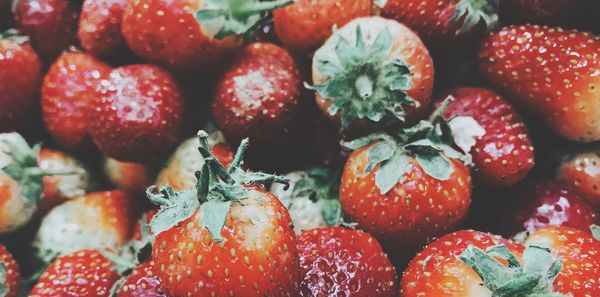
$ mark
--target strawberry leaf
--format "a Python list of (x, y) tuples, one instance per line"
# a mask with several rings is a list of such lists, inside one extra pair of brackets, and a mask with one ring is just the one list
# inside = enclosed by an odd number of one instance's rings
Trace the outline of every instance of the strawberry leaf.
[(218, 243), (223, 241), (221, 234), (224, 224), (228, 214), (231, 207), (231, 201), (210, 200), (201, 205), (200, 209), (201, 219), (203, 224), (208, 230), (211, 234), (214, 240)]
[(452, 167), (449, 161), (438, 151), (430, 149), (426, 149), (415, 155), (416, 159), (419, 164), (428, 175), (442, 181), (450, 179), (450, 177), (453, 171)]
[(0, 263), (0, 297), (3, 297), (7, 295), (8, 293), (8, 287), (6, 281), (8, 272), (6, 267), (4, 263)]
[(396, 152), (393, 157), (383, 163), (379, 169), (376, 173), (375, 177), (375, 181), (376, 185), (379, 189), (381, 194), (385, 195), (399, 182), (406, 171), (407, 167), (409, 163), (409, 156), (399, 152)]
[(341, 202), (337, 199), (324, 199), (321, 203), (322, 212), (325, 223), (329, 226), (337, 226), (341, 223), (342, 215)]
[(590, 226), (591, 233), (594, 238), (599, 241), (600, 241), (600, 226), (594, 224)]
[(396, 150), (396, 145), (388, 142), (378, 142), (371, 147), (368, 152), (368, 158), (367, 165), (364, 170), (364, 173), (368, 173), (372, 171), (375, 166), (382, 162), (390, 159), (394, 154)]
[(318, 202), (321, 209), (323, 218), (327, 226), (338, 226), (342, 219), (341, 205), (338, 197), (339, 189), (339, 185), (341, 178), (341, 168), (336, 172), (332, 172), (326, 168), (320, 167), (315, 167), (306, 171), (306, 175), (304, 176), (295, 183), (292, 193), (292, 198), (308, 197), (312, 200)]
[(470, 32), (477, 25), (482, 22), (484, 23), (487, 30), (490, 30), (494, 28), (498, 25), (498, 16), (497, 12), (498, 4), (498, 0), (460, 0), (456, 7), (455, 13), (450, 20), (452, 22), (457, 22), (463, 19), (462, 25), (458, 31), (459, 34)]
[(176, 192), (169, 186), (162, 188), (159, 193), (154, 193), (156, 187), (153, 186), (148, 189), (147, 194), (150, 200), (161, 207), (150, 223), (151, 230), (154, 235), (155, 236), (177, 225), (182, 221), (192, 216), (200, 206), (196, 191), (194, 190), (189, 190), (178, 192)]

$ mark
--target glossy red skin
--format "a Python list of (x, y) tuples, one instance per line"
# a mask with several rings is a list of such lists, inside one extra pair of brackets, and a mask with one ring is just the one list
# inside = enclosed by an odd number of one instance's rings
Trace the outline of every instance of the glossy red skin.
[(375, 183), (375, 176), (380, 165), (375, 166), (370, 173), (363, 175), (368, 159), (366, 151), (367, 146), (353, 152), (347, 160), (343, 171), (339, 195), (342, 209), (348, 220), (357, 223), (357, 227), (369, 232), (377, 238), (392, 256), (405, 256), (417, 251), (435, 237), (448, 233), (456, 229), (466, 216), (471, 200), (471, 179), (469, 170), (464, 164), (455, 160), (451, 161), (453, 172), (449, 180), (441, 181), (427, 175), (414, 158), (410, 160), (405, 175), (405, 181), (397, 184), (386, 195), (381, 195), (379, 189)]
[(71, 150), (88, 150), (94, 147), (90, 134), (88, 122), (91, 104), (95, 96), (95, 90), (101, 80), (106, 78), (112, 68), (91, 55), (81, 52), (66, 52), (59, 57), (49, 69), (42, 84), (42, 111), (47, 130), (56, 142), (62, 146)]
[(230, 143), (236, 143), (245, 138), (249, 138), (252, 146), (262, 148), (280, 146), (294, 136), (292, 132), (299, 118), (303, 91), (303, 79), (298, 68), (290, 54), (284, 49), (269, 43), (254, 43), (242, 49), (220, 81), (212, 105), (213, 118), (220, 129)]
[(140, 162), (156, 159), (171, 151), (179, 140), (183, 125), (184, 98), (175, 79), (167, 72), (156, 66), (136, 64), (117, 68), (111, 71), (107, 80), (103, 80), (98, 88), (96, 97), (92, 104), (93, 111), (89, 115), (91, 122), (90, 127), (93, 140), (102, 152), (111, 157), (121, 161)]
[(445, 297), (468, 296), (482, 296), (474, 294), (473, 289), (481, 286), (482, 280), (476, 272), (457, 258), (467, 247), (474, 246), (484, 250), (497, 245), (503, 244), (518, 257), (523, 253), (524, 247), (501, 237), (487, 233), (470, 230), (462, 230), (443, 236), (426, 247), (414, 257), (403, 274), (400, 286), (400, 297), (415, 297), (428, 296)]
[(123, 56), (129, 52), (127, 45), (121, 31), (121, 22), (128, 0), (87, 0), (83, 2), (79, 25), (78, 34), (82, 47), (87, 51), (97, 56), (108, 57)]
[(600, 241), (594, 238), (587, 232), (566, 227), (550, 226), (539, 230), (531, 234), (524, 243), (526, 245), (542, 245), (551, 248), (554, 254), (563, 261), (563, 267), (553, 284), (555, 291), (575, 297), (600, 296), (600, 286), (597, 285), (600, 281)]
[(10, 252), (6, 248), (4, 245), (0, 244), (0, 264), (2, 264), (6, 270), (6, 273), (3, 285), (7, 286), (7, 290), (5, 295), (2, 297), (16, 297), (19, 291), (20, 283), (20, 271), (18, 263), (15, 260)]
[(38, 116), (39, 92), (42, 77), (40, 60), (32, 48), (28, 43), (24, 43), (20, 44), (12, 39), (0, 39), (0, 132), (5, 132), (30, 130), (32, 127), (32, 120)]
[(544, 25), (566, 26), (571, 27), (581, 22), (581, 16), (585, 14), (586, 0), (504, 0), (500, 2), (500, 10), (502, 18), (511, 22), (522, 23), (530, 23)]
[(557, 180), (570, 186), (578, 190), (593, 204), (600, 207), (600, 154), (597, 152), (591, 151), (578, 154), (566, 160), (559, 168), (556, 176)]
[(570, 227), (581, 230), (589, 230), (589, 225), (600, 223), (600, 215), (588, 201), (576, 190), (556, 182), (550, 181), (538, 181), (534, 182), (527, 182), (517, 187), (506, 195), (511, 199), (503, 204), (502, 218), (497, 222), (500, 233), (508, 236), (512, 236), (521, 231), (533, 231), (544, 227), (553, 225)]
[(168, 297), (160, 281), (156, 276), (155, 271), (154, 262), (146, 262), (134, 269), (131, 273), (124, 281), (116, 297)]
[(395, 270), (387, 256), (383, 251), (377, 240), (367, 233), (359, 230), (351, 230), (340, 227), (326, 227), (305, 231), (297, 238), (297, 245), (300, 258), (300, 268), (303, 279), (300, 285), (300, 296), (307, 297), (317, 296), (321, 297), (328, 296), (337, 296), (341, 295), (349, 297), (368, 296), (396, 296), (397, 290), (397, 284)]
[(519, 182), (525, 178), (534, 165), (534, 151), (529, 134), (521, 117), (516, 111), (504, 98), (490, 90), (482, 88), (464, 88), (452, 89), (437, 96), (437, 105), (451, 95), (455, 100), (448, 107), (444, 113), (445, 119), (450, 119), (456, 116), (471, 116), (486, 132), (484, 136), (478, 138), (470, 153), (474, 164), (474, 177), (479, 184), (494, 187), (510, 186)]
[(494, 85), (504, 91), (507, 99), (519, 105), (547, 126), (567, 139), (590, 142), (600, 139), (600, 124), (597, 120), (600, 116), (600, 103), (597, 99), (600, 95), (600, 75), (597, 71), (600, 67), (600, 39), (588, 33), (528, 25), (506, 27), (492, 34), (482, 43), (479, 54), (479, 67), (485, 77)]
[(231, 51), (239, 46), (239, 40), (228, 38), (221, 40), (216, 40), (204, 34), (193, 14), (200, 6), (202, 1), (196, 0), (175, 0), (171, 1), (157, 0), (141, 0), (139, 1), (129, 1), (122, 20), (122, 32), (130, 48), (139, 56), (156, 63), (170, 68), (181, 69), (200, 68), (210, 65), (216, 65), (231, 53)]
[(113, 285), (119, 278), (118, 273), (113, 270), (113, 264), (96, 250), (84, 250), (58, 257), (44, 272), (30, 293), (28, 297), (52, 297), (56, 296), (73, 297), (106, 297), (110, 296), (110, 291)]
[(64, 0), (19, 0), (16, 5), (14, 14), (17, 28), (30, 37), (32, 44), (44, 63), (50, 63), (71, 45), (76, 45), (77, 41), (76, 33), (79, 15), (77, 6), (74, 1)]
[(273, 12), (275, 31), (280, 41), (291, 51), (301, 53), (309, 53), (320, 47), (331, 34), (333, 26), (341, 27), (353, 19), (359, 17), (368, 16), (372, 14), (373, 6), (373, 0), (299, 0), (291, 5), (278, 9)]

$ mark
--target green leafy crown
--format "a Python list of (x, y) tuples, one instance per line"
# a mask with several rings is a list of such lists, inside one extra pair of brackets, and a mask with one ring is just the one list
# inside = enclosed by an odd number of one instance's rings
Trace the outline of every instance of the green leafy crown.
[(175, 192), (169, 184), (158, 191), (154, 185), (147, 190), (147, 196), (152, 203), (159, 205), (160, 209), (150, 223), (151, 230), (154, 236), (177, 225), (182, 221), (190, 217), (199, 209), (203, 218), (202, 223), (208, 230), (216, 242), (222, 242), (221, 233), (232, 203), (248, 198), (248, 185), (267, 184), (277, 182), (289, 186), (289, 181), (285, 177), (258, 172), (245, 171), (241, 168), (244, 152), (248, 145), (248, 139), (242, 140), (232, 163), (228, 169), (211, 154), (208, 142), (208, 135), (204, 130), (198, 133), (200, 143), (199, 150), (205, 162), (200, 171), (195, 172), (198, 180), (196, 189)]
[(497, 15), (498, 0), (460, 0), (457, 5), (455, 12), (450, 21), (453, 22), (457, 22), (464, 18), (464, 20), (458, 32), (459, 33), (465, 33), (470, 31), (482, 21), (485, 23), (487, 30), (492, 29), (497, 26), (498, 22), (498, 13)]
[(448, 158), (461, 160), (467, 165), (471, 165), (470, 149), (475, 143), (475, 138), (485, 134), (485, 130), (471, 117), (458, 116), (448, 120), (443, 118), (442, 113), (453, 100), (449, 97), (429, 118), (412, 127), (405, 129), (395, 136), (383, 133), (372, 134), (343, 144), (345, 147), (354, 150), (373, 144), (367, 151), (368, 160), (363, 174), (369, 174), (377, 165), (381, 165), (375, 176), (376, 185), (382, 194), (389, 192), (398, 182), (402, 182), (411, 158), (415, 158), (418, 163), (428, 175), (439, 180), (448, 180), (453, 172), (453, 168)]
[[(560, 272), (562, 268), (562, 263), (560, 259), (555, 259), (548, 248), (533, 245), (526, 248), (523, 255), (523, 266), (518, 260), (516, 256), (504, 245), (500, 245), (489, 248), (485, 251), (473, 246), (469, 246), (458, 258), (476, 271), (483, 281), (483, 285), (493, 292), (493, 297), (568, 297), (566, 295), (552, 291), (552, 285), (556, 277)], [(508, 266), (504, 266), (493, 257), (497, 257), (507, 261)]]
[(371, 45), (367, 46), (364, 41), (360, 24), (356, 29), (356, 41), (353, 45), (339, 33), (335, 33), (334, 37), (329, 39), (327, 43), (336, 43), (332, 46), (336, 57), (320, 58), (315, 57), (316, 68), (328, 78), (323, 84), (306, 87), (315, 91), (325, 100), (332, 101), (328, 111), (331, 116), (341, 112), (341, 119), (343, 127), (348, 127), (351, 122), (360, 119), (367, 119), (377, 123), (388, 118), (405, 121), (405, 107), (410, 106), (417, 106), (418, 102), (408, 96), (406, 92), (412, 87), (412, 78), (409, 68), (405, 62), (398, 59), (390, 59), (386, 57), (392, 45), (392, 35), (387, 28), (381, 30)]
[(315, 167), (306, 171), (306, 175), (295, 183), (292, 194), (292, 198), (304, 197), (308, 197), (312, 200), (320, 204), (322, 215), (326, 224), (329, 226), (336, 226), (340, 224), (342, 220), (342, 216), (341, 205), (338, 196), (341, 170), (335, 173), (328, 169), (323, 167)]
[(18, 30), (14, 29), (9, 29), (3, 32), (0, 32), (0, 39), (7, 39), (12, 40), (19, 44), (21, 44), (25, 43), (29, 41), (29, 37), (20, 33)]

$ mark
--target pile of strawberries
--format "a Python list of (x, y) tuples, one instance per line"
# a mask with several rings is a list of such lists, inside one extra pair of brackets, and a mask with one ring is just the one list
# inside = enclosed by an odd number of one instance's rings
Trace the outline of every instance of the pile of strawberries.
[(452, 297), (600, 297), (600, 210), (600, 35), (599, 0), (0, 0), (0, 297), (193, 297), (311, 296)]

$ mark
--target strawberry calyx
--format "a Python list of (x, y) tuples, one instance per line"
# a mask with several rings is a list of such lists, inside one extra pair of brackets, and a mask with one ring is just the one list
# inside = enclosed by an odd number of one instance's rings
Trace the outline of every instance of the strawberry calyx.
[(596, 240), (600, 241), (600, 226), (594, 224), (590, 226), (590, 230), (593, 238), (594, 237)]
[(223, 241), (221, 234), (223, 228), (232, 203), (248, 198), (253, 186), (275, 183), (282, 183), (289, 187), (289, 182), (285, 177), (259, 172), (249, 172), (242, 170), (242, 162), (245, 151), (248, 145), (248, 138), (242, 141), (229, 168), (225, 167), (210, 151), (210, 147), (208, 143), (208, 134), (204, 131), (200, 131), (198, 135), (200, 143), (199, 150), (206, 161), (200, 171), (195, 172), (198, 180), (196, 189), (175, 192), (168, 184), (157, 192), (154, 185), (147, 190), (147, 195), (150, 201), (161, 207), (150, 223), (151, 230), (154, 236), (177, 225), (182, 221), (190, 217), (199, 209), (199, 213), (203, 226), (208, 229), (214, 240), (219, 243)]
[(452, 22), (457, 22), (463, 19), (462, 24), (458, 31), (459, 34), (465, 33), (471, 31), (472, 29), (483, 21), (485, 23), (486, 29), (490, 30), (497, 26), (498, 22), (498, 13), (497, 15), (498, 0), (460, 0), (458, 3), (454, 14), (450, 20)]
[(311, 86), (306, 84), (307, 88), (315, 91), (325, 100), (332, 101), (328, 109), (328, 113), (333, 116), (340, 113), (342, 125), (345, 129), (355, 120), (367, 119), (374, 122), (393, 119), (404, 122), (406, 114), (405, 109), (409, 106), (419, 106), (418, 102), (408, 96), (407, 92), (412, 86), (412, 78), (408, 65), (399, 59), (391, 59), (387, 57), (392, 46), (392, 33), (386, 28), (381, 30), (370, 45), (366, 44), (362, 31), (361, 26), (357, 26), (354, 44), (336, 32), (325, 44), (322, 49), (327, 48), (332, 54), (315, 60), (317, 69), (329, 79), (325, 83)]
[(0, 262), (0, 297), (3, 297), (7, 295), (8, 293), (8, 287), (6, 281), (8, 272), (5, 264)]
[(14, 29), (9, 29), (3, 32), (0, 32), (0, 39), (4, 39), (11, 40), (19, 44), (23, 44), (29, 41), (29, 37), (20, 33), (18, 30)]
[(339, 185), (341, 178), (341, 170), (335, 173), (324, 167), (315, 167), (306, 170), (306, 175), (295, 183), (292, 192), (291, 198), (309, 197), (313, 201), (319, 203), (324, 221), (329, 226), (339, 226), (342, 222), (342, 214), (341, 205), (338, 197), (339, 189)]
[[(502, 297), (522, 296), (523, 297), (531, 296), (540, 297), (566, 297), (566, 295), (552, 291), (553, 283), (562, 268), (562, 261), (553, 257), (550, 249), (543, 247), (532, 245), (527, 247), (523, 254), (523, 266), (517, 259), (515, 255), (511, 253), (505, 245), (499, 245), (490, 248), (485, 251), (473, 246), (469, 246), (458, 258), (477, 272), (483, 281), (483, 285), (493, 292), (493, 296)], [(503, 265), (493, 257), (507, 260), (508, 266)]]
[(203, 2), (203, 7), (195, 12), (195, 17), (200, 23), (204, 31), (208, 33), (214, 30), (214, 38), (221, 39), (231, 36), (236, 36), (243, 35), (252, 30), (265, 16), (270, 11), (292, 4), (294, 0), (257, 1), (259, 0), (209, 0)]
[(404, 174), (409, 168), (409, 160), (414, 157), (418, 163), (429, 176), (439, 180), (448, 180), (453, 172), (453, 168), (448, 158), (460, 160), (466, 165), (472, 165), (471, 158), (469, 151), (475, 143), (475, 138), (484, 135), (485, 131), (472, 117), (458, 116), (447, 120), (442, 116), (443, 112), (452, 101), (452, 98), (447, 98), (428, 120), (423, 120), (414, 126), (403, 130), (397, 135), (392, 135), (384, 133), (377, 133), (343, 143), (345, 147), (353, 151), (372, 144), (367, 151), (368, 161), (363, 173), (368, 175), (377, 165), (381, 165), (375, 175), (375, 182), (382, 195), (388, 193), (397, 183), (402, 181)]

